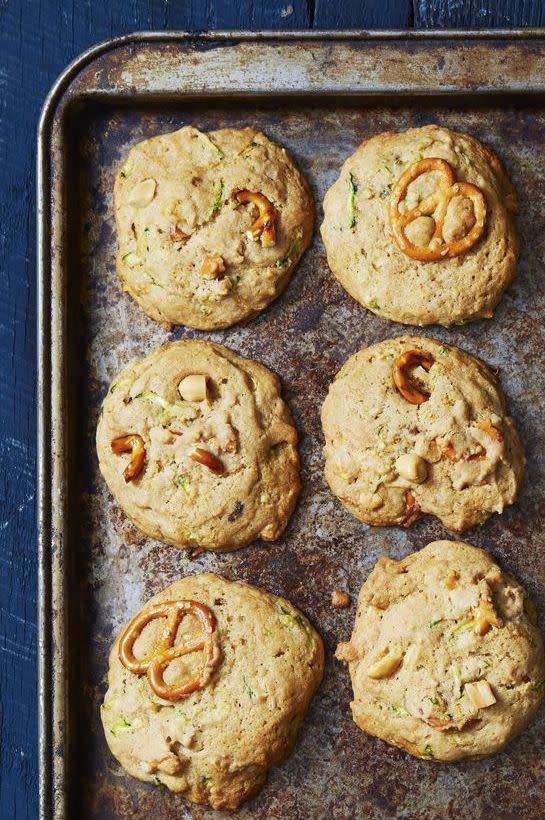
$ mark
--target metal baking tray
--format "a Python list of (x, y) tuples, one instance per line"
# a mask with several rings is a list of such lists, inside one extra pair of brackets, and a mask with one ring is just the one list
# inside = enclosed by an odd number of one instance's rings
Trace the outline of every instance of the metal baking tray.
[[(39, 377), (40, 749), (42, 818), (211, 818), (214, 813), (126, 776), (105, 747), (98, 706), (104, 691), (108, 648), (118, 629), (148, 598), (182, 574), (211, 570), (248, 580), (288, 597), (310, 617), (327, 642), (328, 658), (325, 678), (291, 759), (271, 773), (264, 791), (239, 812), (244, 818), (353, 818), (542, 817), (545, 798), (543, 767), (544, 709), (526, 732), (503, 753), (483, 761), (447, 765), (424, 763), (363, 734), (351, 720), (349, 675), (331, 656), (337, 641), (350, 635), (357, 591), (380, 554), (400, 557), (448, 533), (437, 521), (423, 520), (409, 530), (367, 528), (350, 515), (330, 493), (324, 479), (319, 411), (329, 383), (346, 358), (361, 347), (407, 330), (368, 313), (347, 295), (329, 272), (318, 233), (282, 297), (250, 324), (204, 335), (178, 327), (171, 335), (150, 320), (119, 287), (114, 267), (113, 175), (128, 147), (140, 139), (190, 123), (204, 129), (255, 124), (290, 150), (312, 185), (320, 221), (322, 197), (346, 158), (365, 136), (436, 121), (489, 141), (504, 160), (519, 192), (522, 247), (519, 277), (506, 294), (494, 318), (449, 330), (433, 327), (424, 331), (499, 365), (509, 405), (525, 440), (529, 463), (523, 493), (517, 505), (466, 536), (520, 576), (536, 599), (544, 625), (545, 412), (545, 165), (545, 32), (292, 33), (137, 34), (104, 43), (78, 58), (59, 79), (46, 101), (39, 132)], [(107, 382), (119, 368), (167, 340), (189, 336), (212, 338), (277, 370), (301, 436), (303, 493), (287, 533), (271, 547), (258, 544), (227, 555), (206, 554), (193, 561), (183, 552), (143, 537), (125, 518), (99, 477), (93, 434)], [(353, 604), (347, 611), (332, 610), (329, 597), (334, 587), (349, 589)]]

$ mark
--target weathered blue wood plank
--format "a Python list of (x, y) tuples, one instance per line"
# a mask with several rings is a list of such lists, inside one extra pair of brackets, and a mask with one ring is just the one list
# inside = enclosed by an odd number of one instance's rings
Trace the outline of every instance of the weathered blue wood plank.
[(408, 0), (342, 0), (338, 3), (334, 0), (314, 0), (314, 28), (323, 29), (362, 28), (384, 28), (397, 29), (410, 27), (412, 22), (412, 3)]
[(190, 19), (193, 27), (199, 28), (222, 29), (247, 29), (251, 30), (262, 29), (282, 30), (307, 28), (311, 26), (311, 16), (312, 0), (222, 0), (222, 2), (213, 2), (213, 0), (190, 0)]
[(515, 28), (521, 26), (545, 26), (545, 3), (540, 0), (415, 0), (414, 5), (414, 27), (431, 28), (499, 28)]

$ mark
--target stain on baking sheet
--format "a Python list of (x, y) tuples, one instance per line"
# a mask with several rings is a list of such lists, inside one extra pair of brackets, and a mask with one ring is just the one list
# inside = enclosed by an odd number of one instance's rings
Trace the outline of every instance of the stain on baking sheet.
[[(419, 521), (411, 530), (372, 529), (358, 522), (331, 494), (324, 480), (320, 410), (329, 383), (343, 362), (360, 347), (406, 331), (404, 327), (379, 319), (352, 300), (329, 272), (318, 233), (282, 296), (249, 325), (205, 334), (177, 327), (171, 335), (146, 317), (131, 297), (121, 292), (115, 271), (115, 237), (112, 203), (113, 176), (130, 146), (141, 139), (191, 123), (204, 130), (251, 123), (288, 148), (312, 185), (320, 223), (322, 195), (337, 176), (342, 163), (364, 137), (433, 120), (491, 143), (506, 164), (520, 196), (520, 226), (523, 238), (519, 278), (506, 294), (494, 319), (452, 329), (428, 328), (423, 332), (458, 346), (500, 367), (503, 386), (527, 449), (528, 471), (520, 502), (482, 528), (468, 532), (465, 539), (488, 550), (506, 568), (518, 574), (540, 605), (541, 625), (545, 623), (545, 563), (543, 555), (545, 476), (545, 292), (542, 267), (545, 256), (545, 175), (541, 162), (545, 110), (497, 108), (377, 107), (323, 100), (315, 107), (293, 102), (248, 109), (247, 104), (201, 105), (140, 109), (93, 106), (80, 114), (78, 147), (80, 224), (76, 274), (80, 276), (81, 322), (78, 420), (87, 442), (79, 500), (79, 543), (74, 568), (80, 622), (83, 683), (69, 767), (82, 803), (72, 816), (102, 818), (212, 818), (220, 815), (129, 777), (109, 753), (102, 732), (98, 709), (104, 691), (108, 649), (119, 629), (146, 600), (183, 574), (210, 570), (261, 585), (288, 598), (308, 616), (325, 639), (328, 655), (326, 674), (290, 760), (271, 772), (264, 790), (236, 814), (243, 818), (387, 818), (394, 817), (449, 818), (457, 815), (457, 806), (473, 807), (473, 817), (537, 817), (543, 794), (541, 762), (545, 710), (503, 754), (482, 761), (441, 766), (419, 761), (362, 733), (351, 720), (348, 674), (331, 656), (338, 640), (349, 637), (354, 609), (336, 610), (330, 606), (332, 589), (347, 589), (354, 601), (360, 586), (379, 556), (387, 552), (397, 559), (448, 533), (436, 520)], [(143, 537), (121, 513), (100, 476), (92, 442), (101, 402), (110, 380), (120, 368), (171, 338), (206, 337), (263, 362), (279, 374), (301, 437), (303, 491), (293, 519), (281, 540), (271, 545), (258, 544), (227, 555), (204, 554), (192, 561), (187, 553)]]

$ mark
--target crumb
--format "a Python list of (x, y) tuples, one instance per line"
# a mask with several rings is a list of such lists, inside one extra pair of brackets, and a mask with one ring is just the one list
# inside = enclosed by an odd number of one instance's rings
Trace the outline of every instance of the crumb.
[(335, 589), (332, 593), (331, 598), (331, 603), (334, 608), (341, 609), (347, 608), (350, 604), (350, 596), (344, 591), (339, 589)]

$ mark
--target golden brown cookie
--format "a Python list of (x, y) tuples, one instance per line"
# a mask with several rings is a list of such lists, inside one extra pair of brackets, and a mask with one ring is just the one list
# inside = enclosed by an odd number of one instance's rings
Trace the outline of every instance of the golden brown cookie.
[(523, 731), (539, 707), (545, 688), (545, 664), (542, 637), (535, 620), (535, 610), (524, 589), (511, 575), (501, 570), (486, 552), (464, 543), (438, 541), (398, 562), (386, 557), (380, 558), (361, 590), (351, 641), (338, 645), (337, 657), (348, 664), (353, 688), (352, 714), (355, 722), (363, 730), (426, 760), (444, 761), (482, 757), (500, 751), (514, 737)]
[(448, 529), (460, 531), (484, 522), (494, 512), (499, 513), (516, 499), (524, 475), (525, 459), (520, 440), (512, 420), (507, 414), (504, 397), (498, 377), (483, 362), (456, 348), (421, 336), (402, 336), (362, 349), (347, 361), (331, 385), (322, 409), (322, 422), (325, 439), (325, 474), (332, 491), (354, 515), (369, 524), (409, 526), (421, 516), (435, 514)]
[[(280, 764), (291, 752), (313, 696), (323, 676), (324, 654), (321, 638), (306, 619), (290, 602), (249, 584), (229, 581), (213, 573), (184, 577), (150, 600), (114, 642), (110, 655), (108, 689), (100, 712), (108, 745), (125, 770), (133, 776), (183, 794), (189, 800), (219, 809), (234, 809), (262, 788), (269, 768)], [(185, 696), (173, 697), (173, 692), (197, 681), (198, 687)], [(185, 617), (173, 615), (176, 603), (179, 607), (194, 604)], [(166, 668), (161, 667), (164, 651), (176, 656)], [(173, 631), (161, 647), (167, 624)], [(199, 607), (205, 616), (195, 613)]]
[(118, 240), (117, 269), (124, 288), (134, 297), (150, 317), (166, 325), (182, 324), (201, 329), (223, 328), (254, 317), (274, 300), (286, 285), (297, 262), (312, 239), (314, 210), (309, 188), (284, 149), (253, 128), (227, 129), (206, 133), (188, 126), (177, 131), (148, 139), (133, 146), (116, 177), (114, 195)]
[(281, 535), (292, 513), (300, 489), (297, 435), (289, 409), (281, 398), (279, 379), (263, 365), (242, 357), (220, 345), (194, 340), (185, 340), (164, 345), (122, 371), (113, 382), (104, 401), (97, 429), (97, 449), (101, 471), (114, 497), (134, 523), (148, 535), (174, 545), (200, 550), (234, 550), (256, 539), (275, 540)]
[(515, 277), (518, 241), (515, 223), (516, 194), (503, 166), (493, 151), (474, 138), (433, 124), (403, 132), (385, 132), (363, 142), (344, 164), (339, 178), (326, 194), (324, 201), (324, 219), (321, 230), (331, 270), (351, 296), (376, 314), (405, 324), (422, 325), (437, 323), (448, 326), (480, 318), (491, 318), (506, 288)]

